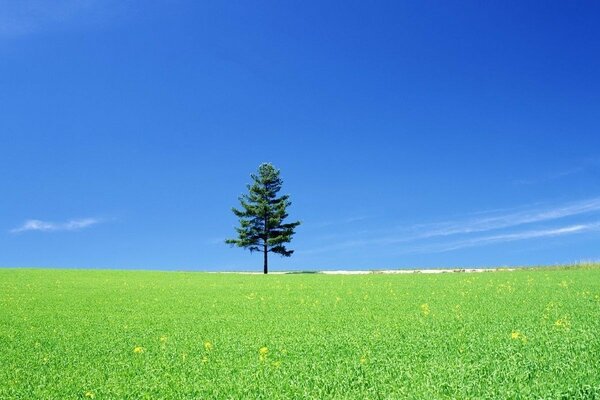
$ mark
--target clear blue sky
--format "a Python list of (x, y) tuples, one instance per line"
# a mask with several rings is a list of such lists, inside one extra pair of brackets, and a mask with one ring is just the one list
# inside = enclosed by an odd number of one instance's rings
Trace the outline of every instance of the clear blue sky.
[(341, 2), (56, 1), (25, 0), (0, 3), (0, 266), (14, 266), (228, 270), (261, 268), (261, 257), (223, 244), (237, 222), (230, 210), (260, 162), (270, 161), (283, 171), (284, 191), (292, 195), (291, 217), (304, 221), (291, 246), (297, 252), (290, 258), (272, 257), (272, 269), (379, 268), (544, 264), (600, 258), (600, 10), (598, 2), (396, 2)]

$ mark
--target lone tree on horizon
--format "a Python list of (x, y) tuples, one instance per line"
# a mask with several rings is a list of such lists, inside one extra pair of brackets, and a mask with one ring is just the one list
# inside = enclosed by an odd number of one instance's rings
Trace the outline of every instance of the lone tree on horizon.
[(285, 244), (290, 242), (295, 232), (294, 230), (301, 222), (283, 223), (288, 216), (286, 209), (291, 203), (288, 195), (277, 196), (283, 183), (279, 170), (269, 163), (263, 163), (259, 166), (257, 174), (251, 174), (252, 183), (247, 185), (248, 194), (242, 194), (239, 198), (242, 209), (232, 208), (233, 213), (239, 218), (240, 226), (235, 228), (238, 234), (238, 239), (227, 239), (225, 243), (248, 249), (251, 253), (255, 251), (262, 251), (264, 258), (264, 274), (268, 274), (268, 253), (272, 252), (288, 258), (295, 251), (286, 249)]

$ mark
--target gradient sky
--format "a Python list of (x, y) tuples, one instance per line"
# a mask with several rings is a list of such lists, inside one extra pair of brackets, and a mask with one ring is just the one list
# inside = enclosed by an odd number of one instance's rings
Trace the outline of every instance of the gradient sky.
[(297, 251), (291, 258), (272, 257), (272, 269), (382, 268), (522, 265), (560, 263), (600, 258), (600, 2), (443, 2), (243, 2), (64, 0), (53, 2), (26, 0), (0, 3), (0, 266), (233, 270), (261, 270), (261, 257), (223, 244), (237, 222), (230, 210), (258, 165), (268, 160), (283, 171), (284, 191), (292, 195), (291, 217), (304, 221), (290, 247)]

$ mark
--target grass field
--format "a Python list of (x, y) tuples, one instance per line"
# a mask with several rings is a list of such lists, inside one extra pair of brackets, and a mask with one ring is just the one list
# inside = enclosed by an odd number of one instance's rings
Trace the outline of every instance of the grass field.
[(394, 398), (436, 399), (441, 398), (478, 398), (587, 399), (600, 398), (600, 267), (524, 270), (510, 272), (383, 275), (324, 275), (320, 274), (256, 275), (125, 271), (0, 269), (0, 399), (148, 398), (157, 399), (227, 398)]

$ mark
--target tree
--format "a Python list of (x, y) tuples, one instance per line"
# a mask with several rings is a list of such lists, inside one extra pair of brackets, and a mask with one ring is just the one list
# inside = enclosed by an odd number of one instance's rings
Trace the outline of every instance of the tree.
[(231, 245), (248, 249), (251, 253), (255, 251), (262, 251), (264, 258), (264, 274), (268, 274), (268, 252), (275, 253), (285, 257), (291, 256), (294, 251), (286, 249), (285, 244), (290, 242), (300, 222), (283, 223), (288, 216), (287, 209), (291, 204), (288, 195), (276, 196), (283, 184), (279, 171), (271, 163), (264, 163), (259, 166), (257, 174), (251, 174), (252, 183), (247, 185), (248, 193), (240, 196), (241, 209), (232, 208), (233, 213), (239, 218), (239, 227), (235, 228), (239, 237), (235, 239), (227, 239), (226, 243)]

